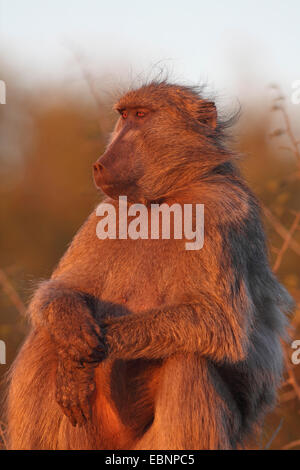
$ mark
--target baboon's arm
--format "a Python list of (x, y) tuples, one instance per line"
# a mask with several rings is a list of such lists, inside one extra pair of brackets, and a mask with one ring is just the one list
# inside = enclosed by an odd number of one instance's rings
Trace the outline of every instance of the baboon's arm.
[(70, 420), (73, 426), (84, 424), (91, 417), (91, 397), (95, 390), (94, 375), (94, 369), (105, 357), (105, 350), (99, 325), (94, 318), (91, 310), (88, 305), (86, 296), (82, 293), (68, 287), (58, 280), (53, 279), (41, 284), (35, 294), (29, 307), (29, 313), (33, 326), (38, 331), (43, 328), (47, 330), (57, 354), (56, 387), (55, 397), (63, 412)]
[(196, 303), (172, 306), (139, 314), (104, 320), (106, 327), (106, 339), (108, 346), (108, 357), (125, 359), (148, 358), (164, 358), (178, 352), (198, 352), (216, 361), (228, 361), (233, 362), (243, 360), (247, 354), (248, 340), (251, 327), (252, 309), (251, 299), (244, 299), (242, 295), (238, 296), (232, 300), (224, 298), (216, 298), (211, 294), (203, 294), (200, 301)]

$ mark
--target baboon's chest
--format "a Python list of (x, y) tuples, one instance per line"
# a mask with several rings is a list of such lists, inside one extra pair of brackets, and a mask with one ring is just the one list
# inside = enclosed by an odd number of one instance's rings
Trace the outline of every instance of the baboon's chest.
[(180, 268), (178, 263), (180, 248), (179, 244), (174, 243), (171, 250), (170, 244), (159, 241), (152, 240), (146, 241), (142, 240), (124, 244), (124, 249), (121, 249), (122, 244), (117, 242), (114, 251), (107, 260), (107, 266), (103, 270), (106, 274), (103, 280), (101, 292), (101, 298), (106, 301), (123, 305), (133, 312), (138, 312), (159, 307), (165, 304), (170, 304), (176, 302), (179, 292), (178, 286), (176, 281), (179, 277), (178, 272)]

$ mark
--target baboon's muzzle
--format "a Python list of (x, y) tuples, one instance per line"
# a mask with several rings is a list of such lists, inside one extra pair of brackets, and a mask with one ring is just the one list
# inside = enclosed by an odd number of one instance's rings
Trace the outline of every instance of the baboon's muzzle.
[(103, 164), (97, 162), (93, 164), (93, 175), (95, 184), (97, 188), (102, 188), (109, 183), (110, 177), (109, 178), (109, 173), (103, 165)]

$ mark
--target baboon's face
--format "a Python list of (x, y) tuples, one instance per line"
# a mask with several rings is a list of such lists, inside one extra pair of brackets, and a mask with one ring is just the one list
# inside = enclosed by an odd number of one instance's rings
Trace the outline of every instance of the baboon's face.
[(113, 198), (117, 198), (120, 195), (126, 195), (131, 200), (135, 201), (143, 199), (142, 191), (140, 185), (140, 180), (144, 176), (147, 157), (147, 152), (145, 144), (145, 135), (151, 124), (153, 117), (153, 110), (143, 107), (135, 106), (118, 109), (120, 115), (105, 152), (97, 161), (94, 165), (94, 178), (96, 186), (100, 188), (108, 195)]
[[(214, 131), (216, 120), (215, 108), (213, 103), (203, 100), (187, 88), (163, 83), (161, 84), (151, 84), (126, 94), (115, 107), (120, 116), (105, 152), (94, 165), (94, 178), (96, 186), (102, 189), (106, 194), (115, 199), (122, 195), (126, 195), (131, 202), (145, 202), (162, 198), (176, 188), (184, 172), (199, 163), (199, 156), (205, 152), (200, 149), (208, 146), (209, 134)], [(190, 171), (191, 177), (196, 172)]]

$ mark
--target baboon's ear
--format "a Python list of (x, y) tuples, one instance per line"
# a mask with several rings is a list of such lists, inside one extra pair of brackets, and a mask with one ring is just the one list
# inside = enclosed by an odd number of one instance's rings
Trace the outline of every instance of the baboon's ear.
[(215, 128), (217, 124), (217, 110), (215, 105), (213, 101), (202, 100), (199, 107), (198, 114), (198, 120), (202, 123), (213, 128)]

